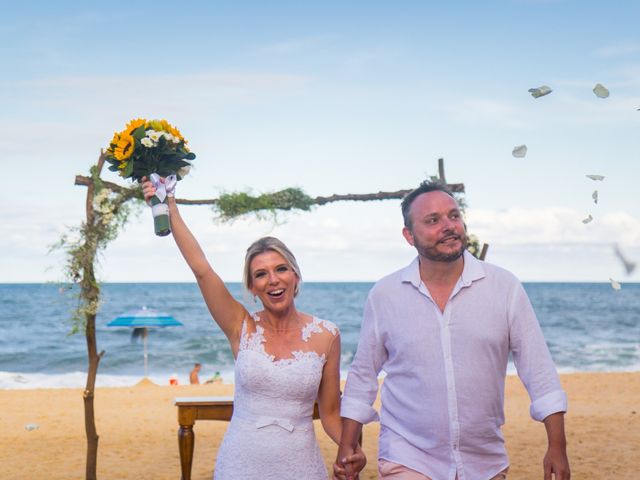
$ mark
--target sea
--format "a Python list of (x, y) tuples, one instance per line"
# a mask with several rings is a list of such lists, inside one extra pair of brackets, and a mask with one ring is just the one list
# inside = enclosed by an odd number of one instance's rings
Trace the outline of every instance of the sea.
[[(196, 361), (202, 364), (200, 376), (202, 382), (219, 373), (225, 383), (233, 383), (233, 357), (225, 337), (212, 320), (195, 283), (115, 283), (102, 285), (102, 300), (96, 322), (97, 351), (105, 351), (98, 368), (97, 387), (136, 385), (144, 376), (143, 342), (132, 337), (131, 329), (106, 325), (117, 316), (144, 306), (166, 312), (181, 322), (182, 326), (149, 329), (147, 340), (148, 379), (160, 385), (168, 385), (173, 377), (180, 384), (188, 383), (188, 373)], [(609, 283), (524, 283), (525, 288), (536, 312), (554, 361), (560, 373), (630, 371), (640, 371), (640, 284), (623, 284), (621, 290), (614, 290)], [(0, 389), (60, 388), (84, 388), (87, 376), (87, 347), (83, 332), (72, 334), (72, 312), (77, 303), (74, 291), (52, 283), (40, 284), (0, 284)], [(304, 284), (296, 302), (298, 309), (335, 322), (341, 330), (342, 342), (341, 374), (344, 379), (357, 347), (363, 306), (372, 283), (309, 283)], [(229, 283), (228, 287), (231, 293), (251, 311), (259, 309), (238, 283)], [(515, 369), (510, 362), (507, 372), (514, 375)]]

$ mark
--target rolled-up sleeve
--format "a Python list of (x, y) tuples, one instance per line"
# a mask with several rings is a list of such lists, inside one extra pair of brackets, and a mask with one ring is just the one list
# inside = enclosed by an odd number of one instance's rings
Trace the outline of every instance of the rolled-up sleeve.
[(370, 294), (366, 303), (357, 351), (348, 374), (344, 393), (341, 403), (341, 416), (352, 419), (361, 423), (365, 424), (379, 419), (377, 411), (372, 407), (378, 393), (378, 376), (387, 357), (387, 353), (379, 333), (378, 319), (375, 306)]
[(560, 384), (559, 378), (541, 329), (530, 302), (522, 285), (518, 282), (514, 290), (509, 315), (510, 344), (516, 369), (531, 399), (530, 414), (533, 419), (539, 421), (554, 413), (567, 411), (567, 397)]
[(532, 402), (530, 408), (530, 414), (532, 418), (538, 421), (543, 421), (548, 416), (554, 413), (563, 412), (567, 412), (567, 398), (566, 393), (562, 390), (554, 390)]

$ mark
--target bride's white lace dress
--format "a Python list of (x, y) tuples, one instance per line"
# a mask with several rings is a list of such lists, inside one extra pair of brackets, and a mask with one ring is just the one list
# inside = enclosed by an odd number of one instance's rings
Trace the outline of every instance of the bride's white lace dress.
[(214, 474), (214, 480), (250, 479), (279, 480), (328, 480), (327, 470), (317, 444), (312, 421), (313, 406), (317, 396), (326, 356), (314, 350), (314, 338), (329, 335), (337, 336), (338, 330), (333, 323), (315, 317), (302, 329), (300, 341), (288, 357), (278, 359), (267, 353), (264, 329), (257, 315), (252, 315), (255, 331), (251, 332), (246, 320), (243, 325), (240, 345), (235, 364), (235, 380), (234, 413), (218, 453)]

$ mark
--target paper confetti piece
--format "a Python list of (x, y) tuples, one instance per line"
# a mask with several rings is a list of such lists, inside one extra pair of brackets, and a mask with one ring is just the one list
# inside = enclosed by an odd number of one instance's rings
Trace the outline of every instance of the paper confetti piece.
[(583, 224), (587, 224), (591, 222), (593, 219), (592, 215), (590, 213), (587, 218), (583, 219), (582, 222)]
[(596, 189), (592, 194), (592, 199), (593, 199), (595, 204), (599, 203), (598, 202), (598, 192)]
[(615, 280), (611, 278), (609, 279), (611, 284), (612, 289), (616, 290), (620, 290), (621, 288), (621, 287), (620, 283)]
[(532, 97), (537, 98), (550, 94), (553, 90), (551, 88), (545, 85), (544, 85), (537, 88), (532, 88), (527, 91), (531, 93)]
[(610, 93), (608, 89), (599, 83), (598, 83), (594, 86), (593, 91), (596, 96), (600, 98), (605, 98), (609, 97)]
[(523, 158), (525, 157), (527, 153), (527, 149), (526, 145), (521, 145), (513, 148), (512, 155), (517, 158)]
[(591, 174), (587, 174), (586, 177), (592, 180), (596, 181), (600, 181), (604, 180), (605, 176), (601, 175)]

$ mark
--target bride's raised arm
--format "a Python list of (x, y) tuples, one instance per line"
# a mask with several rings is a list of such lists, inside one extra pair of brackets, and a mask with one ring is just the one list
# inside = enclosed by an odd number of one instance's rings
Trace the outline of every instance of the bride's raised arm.
[[(222, 280), (212, 268), (198, 242), (185, 223), (180, 214), (175, 198), (169, 195), (168, 201), (170, 222), (173, 237), (182, 255), (191, 269), (196, 279), (204, 299), (213, 318), (228, 338), (235, 356), (237, 354), (243, 320), (248, 314), (243, 305), (233, 298)], [(151, 182), (144, 178), (143, 187), (144, 198), (147, 202), (155, 193), (155, 188)]]

